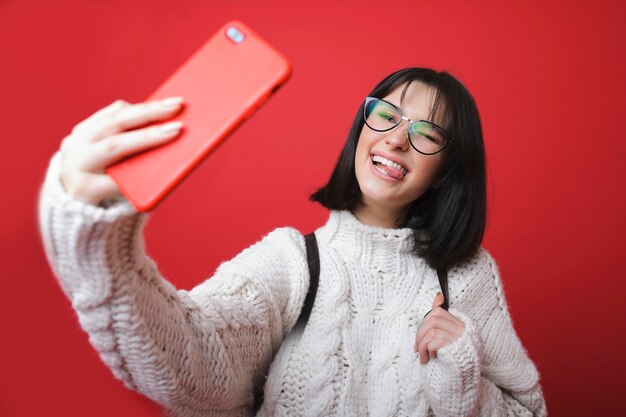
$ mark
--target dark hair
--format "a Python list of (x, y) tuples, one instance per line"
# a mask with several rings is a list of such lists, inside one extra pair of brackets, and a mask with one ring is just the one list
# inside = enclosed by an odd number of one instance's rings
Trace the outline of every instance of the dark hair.
[[(478, 250), (483, 238), (486, 220), (486, 172), (484, 144), (479, 114), (474, 100), (464, 85), (447, 72), (440, 72), (427, 68), (407, 68), (395, 72), (383, 79), (368, 96), (383, 98), (403, 83), (407, 83), (403, 95), (411, 82), (421, 82), (434, 89), (435, 93), (430, 118), (434, 121), (442, 101), (444, 105), (443, 127), (453, 140), (445, 149), (437, 188), (431, 188), (411, 204), (405, 217), (397, 220), (396, 227), (409, 227), (413, 229), (417, 252), (432, 268), (450, 268), (472, 257)], [(357, 112), (346, 142), (328, 183), (310, 196), (310, 200), (318, 202), (329, 210), (351, 210), (362, 204), (361, 193), (354, 168), (357, 143), (364, 124), (363, 102)]]

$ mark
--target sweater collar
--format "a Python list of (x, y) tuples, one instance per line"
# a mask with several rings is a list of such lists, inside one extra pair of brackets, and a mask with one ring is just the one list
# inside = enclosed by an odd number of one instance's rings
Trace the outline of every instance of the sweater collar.
[(413, 253), (415, 246), (412, 228), (387, 228), (367, 225), (361, 222), (349, 210), (331, 210), (326, 224), (316, 233), (323, 243), (333, 246), (337, 245), (350, 252), (368, 258), (373, 256), (377, 258), (382, 257), (394, 258), (401, 254)]

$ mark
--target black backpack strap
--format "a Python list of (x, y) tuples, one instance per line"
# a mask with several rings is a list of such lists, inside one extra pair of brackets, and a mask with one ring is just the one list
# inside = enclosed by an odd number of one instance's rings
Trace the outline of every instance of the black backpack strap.
[(320, 268), (319, 254), (316, 237), (313, 231), (305, 236), (305, 239), (308, 265), (310, 280), (309, 288), (305, 299), (304, 304), (295, 327), (305, 327), (312, 310), (318, 288)]
[(447, 271), (444, 267), (439, 269), (437, 269), (437, 273), (440, 286), (442, 292), (444, 296), (444, 301), (441, 307), (447, 311), (449, 307), (449, 294), (448, 290)]
[[(297, 322), (294, 327), (305, 326), (307, 322), (314, 303), (317, 291), (319, 279), (320, 267), (319, 253), (315, 234), (312, 232), (304, 236), (305, 240), (310, 283), (303, 307)], [(264, 399), (264, 386), (265, 378), (263, 378), (261, 383), (257, 383), (254, 388), (254, 410), (255, 414), (262, 406)]]

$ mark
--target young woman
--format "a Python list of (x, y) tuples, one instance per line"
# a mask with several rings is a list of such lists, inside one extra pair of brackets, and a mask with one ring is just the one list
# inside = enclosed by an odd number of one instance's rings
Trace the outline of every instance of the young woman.
[[(135, 212), (103, 169), (123, 157), (172, 140), (181, 128), (179, 122), (159, 129), (145, 124), (172, 117), (180, 108), (181, 99), (135, 104), (117, 101), (75, 126), (52, 159), (40, 196), (40, 224), (47, 255), (91, 342), (118, 379), (166, 407), (175, 416), (241, 416), (254, 414), (254, 386), (264, 384), (264, 401), (257, 416), (440, 416), (547, 415), (538, 374), (513, 328), (496, 263), (480, 245), (485, 225), (485, 158), (479, 115), (470, 94), (452, 75), (423, 68), (409, 68), (395, 72), (379, 83), (360, 106), (345, 146), (328, 183), (311, 197), (330, 210), (328, 221), (316, 231), (321, 269), (315, 301), (306, 327), (294, 329), (310, 284), (304, 238), (295, 228), (279, 228), (217, 269), (215, 275), (190, 291), (177, 290), (161, 276), (154, 261), (145, 255), (142, 232), (148, 214)], [(450, 308), (445, 310), (436, 270), (448, 271)]]

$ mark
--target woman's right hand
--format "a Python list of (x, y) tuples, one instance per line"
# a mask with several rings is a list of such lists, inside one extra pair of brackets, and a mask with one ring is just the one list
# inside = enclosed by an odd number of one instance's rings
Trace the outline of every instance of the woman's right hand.
[(123, 197), (117, 185), (109, 175), (105, 173), (105, 168), (126, 157), (166, 143), (177, 137), (182, 127), (182, 122), (176, 121), (157, 126), (147, 126), (151, 123), (168, 119), (177, 114), (182, 107), (183, 99), (179, 97), (171, 97), (167, 99), (131, 104), (122, 100), (117, 100), (108, 106), (101, 109), (75, 126), (69, 135), (63, 139), (60, 150), (62, 155), (60, 171), (61, 181), (67, 193), (75, 199), (90, 204), (97, 205), (107, 198)]

